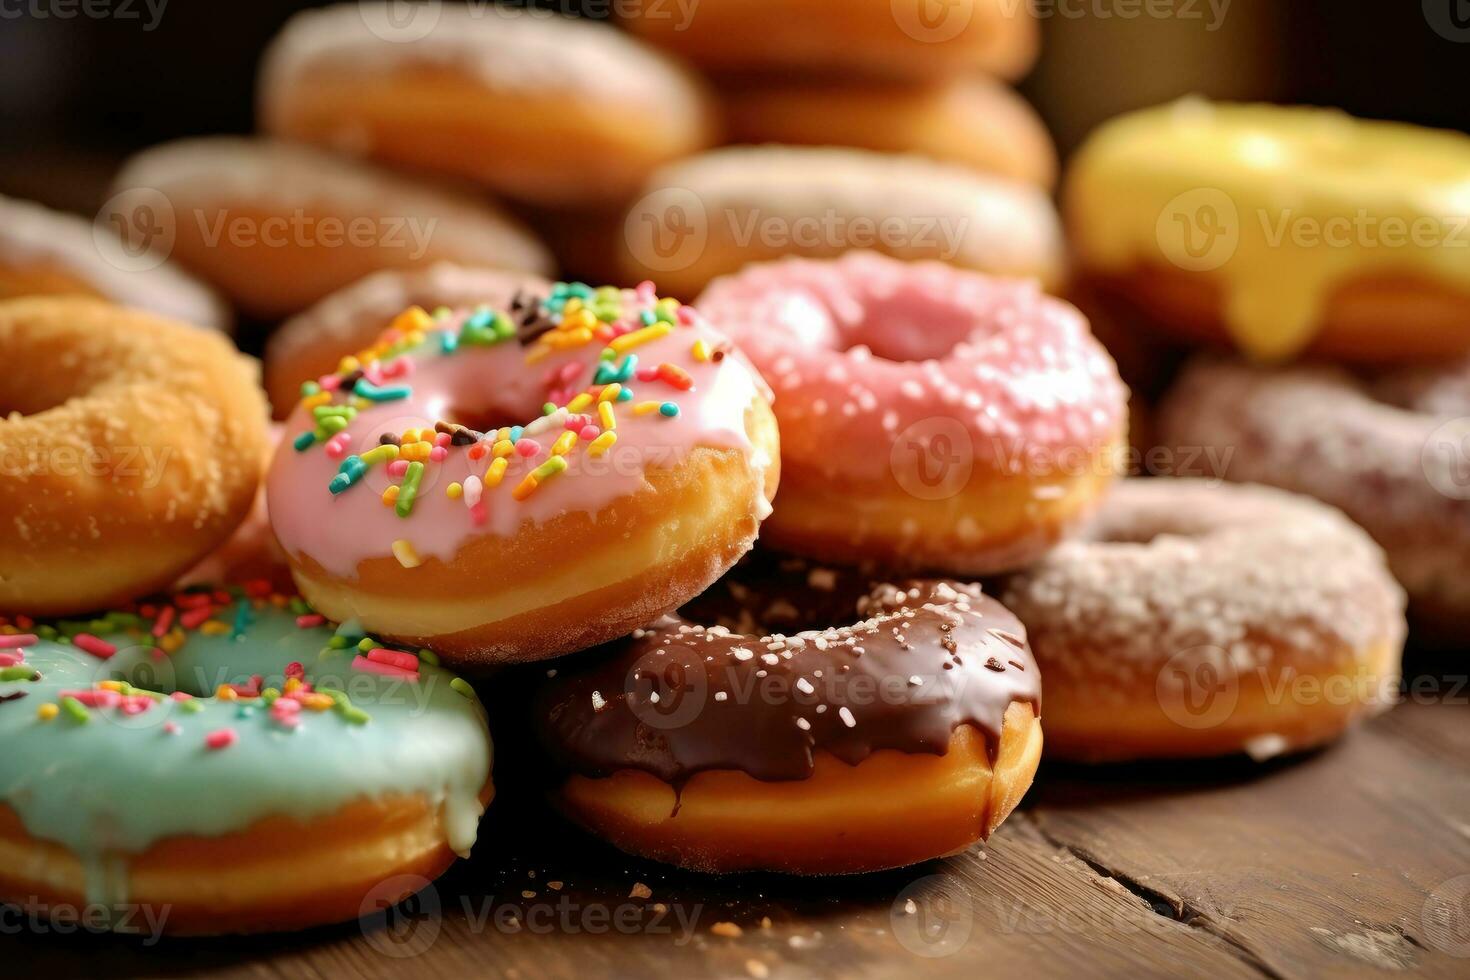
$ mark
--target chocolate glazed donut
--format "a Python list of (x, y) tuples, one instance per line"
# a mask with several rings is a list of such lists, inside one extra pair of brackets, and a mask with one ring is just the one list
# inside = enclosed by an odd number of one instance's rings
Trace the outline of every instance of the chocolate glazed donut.
[[(688, 867), (717, 871), (767, 869), (809, 874), (858, 872), (908, 864), (964, 849), (994, 830), (1029, 786), (1040, 751), (1039, 676), (1019, 620), (976, 587), (936, 579), (870, 586), (855, 574), (821, 571), (802, 590), (791, 590), (792, 576), (753, 575), (760, 589), (727, 580), (675, 616), (570, 663), (539, 692), (534, 711), (539, 736), (566, 777), (553, 796), (570, 818), (628, 851)], [(748, 632), (767, 612), (776, 620), (843, 621), (850, 625), (759, 635)], [(692, 616), (724, 621), (700, 626)], [(764, 588), (781, 589), (774, 601)]]

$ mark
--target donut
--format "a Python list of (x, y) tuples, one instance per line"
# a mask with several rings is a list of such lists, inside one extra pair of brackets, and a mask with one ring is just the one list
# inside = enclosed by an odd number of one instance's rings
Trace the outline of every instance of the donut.
[(691, 308), (656, 296), (650, 283), (631, 290), (561, 283), (541, 294), (520, 294), (501, 310), (483, 306), (441, 311), (437, 319), (414, 307), (397, 318), (377, 346), (306, 387), (268, 479), (270, 518), (302, 592), (318, 609), (337, 620), (355, 619), (386, 638), (430, 647), (455, 664), (476, 666), (562, 654), (627, 634), (700, 592), (751, 546), (777, 486), (779, 447), (768, 392), (758, 376)]
[[(561, 663), (532, 699), (533, 726), (550, 759), (553, 803), (572, 821), (629, 853), (709, 873), (763, 870), (806, 875), (859, 873), (904, 866), (965, 850), (992, 834), (1019, 801), (1032, 780), (1041, 753), (1040, 680), (1019, 621), (976, 587), (943, 580), (907, 580), (839, 592), (835, 576), (809, 582), (789, 575), (757, 579), (758, 593), (728, 579), (715, 589), (742, 613), (728, 626), (669, 616), (626, 639)], [(811, 619), (790, 634), (765, 632), (757, 619), (764, 609), (787, 609), (824, 589), (833, 595), (814, 604), (833, 618)]]
[(1064, 263), (1060, 226), (1049, 197), (1038, 187), (976, 173), (968, 168), (917, 157), (840, 148), (770, 146), (720, 148), (659, 170), (625, 216), (621, 259), (626, 278), (656, 277), (674, 295), (694, 297), (711, 279), (738, 271), (747, 264), (789, 256), (831, 258), (852, 250), (874, 250), (907, 260), (934, 259), (992, 274), (1038, 278), (1048, 285), (1059, 283)]
[(508, 196), (540, 204), (581, 205), (602, 201), (623, 204), (657, 166), (713, 144), (716, 119), (703, 88), (686, 69), (609, 25), (537, 11), (486, 4), (437, 6), (396, 27), (390, 3), (345, 4), (293, 16), (267, 52), (261, 73), (260, 114), (267, 133), (310, 142), (407, 168), (473, 181)]
[(783, 486), (764, 532), (776, 548), (831, 561), (975, 575), (1013, 569), (1034, 559), (1091, 511), (1120, 466), (1126, 439), (1126, 392), (1109, 357), (1089, 334), (1085, 320), (1065, 302), (1043, 295), (1033, 283), (992, 278), (935, 263), (905, 263), (871, 253), (853, 253), (834, 261), (786, 259), (715, 281), (696, 304), (712, 323), (730, 335), (774, 387), (783, 446)]
[(165, 586), (227, 539), (249, 512), (260, 480), (260, 460), (266, 448), (266, 412), (254, 362), (240, 355), (223, 336), (96, 300), (67, 297), (41, 297), (0, 302), (0, 362), (13, 366), (0, 382), (0, 521), (0, 612), (64, 615), (114, 605)]
[(1265, 487), (1166, 478), (1123, 481), (1111, 491), (1086, 539), (1064, 543), (1031, 568), (1007, 578), (996, 593), (1024, 624), (1046, 684), (1048, 758), (1091, 762), (1246, 755), (1261, 760), (1329, 743), (1354, 723), (1390, 707), (1397, 699), (1404, 631), (1403, 594), (1386, 569), (1381, 550), (1340, 512), (1311, 500)]
[(302, 146), (236, 137), (177, 140), (142, 152), (126, 163), (117, 178), (107, 217), (136, 238), (138, 229), (147, 229), (148, 244), (166, 246), (181, 265), (220, 288), (248, 313), (264, 318), (289, 316), (367, 274), (381, 269), (428, 265), (440, 260), (542, 274), (552, 265), (543, 247), (518, 222), (480, 198), (416, 182), (379, 169)]
[(107, 908), (115, 930), (189, 935), (294, 930), (351, 919), (401, 900), (469, 852), (492, 794), (490, 744), (483, 711), (470, 685), (434, 664), (431, 654), (376, 643), (351, 624), (336, 628), (299, 600), (249, 586), (184, 592), (103, 613), (84, 623), (48, 623), (17, 616), (0, 628), (0, 834), (0, 900), (43, 914), (52, 909)]
[(1306, 354), (1372, 364), (1433, 358), (1470, 350), (1470, 265), (1463, 256), (1470, 241), (1470, 209), (1463, 190), (1470, 177), (1470, 136), (1350, 117), (1336, 110), (1256, 105), (1217, 105), (1187, 100), (1121, 117), (1105, 125), (1080, 150), (1066, 179), (1065, 211), (1081, 277), (1097, 279), (1118, 300), (1172, 337), (1233, 345), (1257, 360), (1280, 360)]
[(105, 300), (204, 327), (229, 329), (232, 315), (217, 295), (160, 257), (127, 254), (120, 249), (111, 257), (103, 248), (114, 244), (109, 232), (96, 232), (91, 224), (78, 216), (50, 210), (36, 203), (0, 196), (0, 300), (29, 296), (82, 296)]
[(1340, 369), (1319, 366), (1272, 370), (1231, 363), (1198, 360), (1186, 369), (1159, 410), (1162, 445), (1188, 447), (1190, 452), (1213, 450), (1226, 464), (1221, 475), (1232, 480), (1266, 483), (1312, 496), (1344, 511), (1384, 548), (1391, 570), (1409, 594), (1417, 639), (1462, 641), (1470, 615), (1470, 585), (1464, 573), (1470, 560), (1470, 478), (1466, 478), (1465, 417), (1470, 415), (1470, 362), (1462, 361), (1433, 368), (1400, 369), (1373, 380), (1361, 380)]
[(295, 592), (287, 559), (276, 541), (270, 525), (264, 477), (283, 437), (284, 428), (274, 422), (270, 427), (259, 469), (260, 481), (252, 507), (244, 520), (227, 540), (181, 576), (172, 586), (176, 590), (222, 582), (267, 582), (276, 590), (286, 593)]
[(414, 305), (430, 310), (443, 306), (458, 307), (486, 303), (497, 308), (509, 303), (519, 289), (547, 289), (551, 284), (537, 275), (460, 266), (446, 262), (423, 268), (382, 270), (337, 291), (283, 323), (270, 337), (265, 351), (264, 370), (266, 389), (278, 417), (284, 419), (300, 400), (300, 383), (331, 372), (344, 357), (372, 346), (395, 315)]
[(1056, 180), (1056, 149), (1044, 123), (1030, 105), (1011, 89), (985, 76), (964, 76), (953, 79), (907, 83), (862, 82), (762, 83), (722, 86), (722, 96), (732, 142), (753, 144), (774, 143), (825, 146), (846, 146), (893, 153), (913, 153), (959, 164), (978, 171), (1050, 189)]
[(866, 75), (890, 78), (935, 78), (980, 73), (1013, 79), (1025, 73), (1036, 59), (1040, 33), (1030, 6), (997, 0), (955, 0), (937, 11), (921, 0), (699, 0), (698, 4), (650, 3), (625, 5), (624, 20), (635, 34), (709, 69), (725, 72), (799, 76)]

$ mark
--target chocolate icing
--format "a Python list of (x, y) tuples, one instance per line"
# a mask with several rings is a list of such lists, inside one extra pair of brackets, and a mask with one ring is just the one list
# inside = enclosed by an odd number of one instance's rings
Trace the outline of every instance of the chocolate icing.
[[(929, 578), (875, 584), (857, 574), (760, 559), (739, 569), (675, 616), (666, 616), (649, 629), (561, 663), (537, 695), (533, 715), (539, 736), (557, 764), (585, 776), (604, 776), (621, 769), (642, 770), (677, 786), (702, 770), (737, 770), (766, 782), (809, 778), (816, 748), (855, 766), (879, 748), (938, 755), (946, 752), (953, 729), (967, 723), (986, 733), (994, 752), (1008, 705), (1014, 700), (1040, 707), (1040, 680), (1019, 620), (976, 586)], [(787, 623), (795, 632), (755, 634), (763, 621)], [(803, 628), (824, 621), (850, 624), (826, 629)], [(720, 625), (700, 626), (694, 615)]]

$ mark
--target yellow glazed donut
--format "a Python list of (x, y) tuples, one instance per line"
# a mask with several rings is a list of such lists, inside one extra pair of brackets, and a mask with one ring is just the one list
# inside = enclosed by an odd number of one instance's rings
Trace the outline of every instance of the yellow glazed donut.
[(288, 315), (379, 269), (428, 265), (440, 260), (545, 274), (552, 263), (544, 248), (519, 223), (486, 202), (302, 146), (236, 137), (177, 140), (132, 157), (117, 177), (110, 210), (127, 230), (144, 228), (184, 266), (226, 292), (242, 308), (262, 318)]
[(907, 260), (932, 259), (999, 275), (1036, 278), (1049, 285), (1059, 282), (1065, 262), (1058, 218), (1047, 194), (1036, 186), (976, 173), (968, 168), (909, 155), (889, 155), (860, 149), (770, 146), (725, 148), (682, 161), (658, 172), (625, 217), (622, 260), (626, 279), (654, 277), (673, 295), (694, 296), (714, 277), (739, 271), (745, 265), (792, 255), (826, 259), (853, 250), (873, 250)]
[(1470, 199), (1470, 136), (1394, 123), (1358, 120), (1334, 110), (1256, 105), (1218, 105), (1188, 100), (1124, 116), (1103, 126), (1078, 153), (1065, 184), (1065, 211), (1080, 271), (1172, 335), (1229, 342), (1258, 359), (1280, 359), (1306, 353), (1370, 363), (1431, 358), (1470, 349)]
[(416, 305), (431, 311), (440, 307), (464, 307), (483, 303), (498, 307), (507, 305), (520, 289), (545, 289), (551, 285), (539, 276), (439, 263), (428, 268), (383, 270), (338, 291), (282, 324), (272, 335), (267, 345), (264, 368), (266, 389), (277, 416), (283, 419), (299, 402), (301, 382), (332, 372), (344, 357), (372, 346), (392, 319), (403, 310)]
[(260, 461), (266, 445), (266, 411), (253, 364), (221, 336), (98, 301), (76, 298), (35, 298), (0, 302), (0, 361), (25, 368), (6, 372), (0, 386), (0, 409), (10, 414), (0, 422), (0, 523), (8, 529), (0, 541), (0, 611), (50, 615), (86, 612), (162, 588), (225, 541), (250, 511), (260, 479)]
[(1050, 188), (1056, 179), (1056, 149), (1045, 125), (1032, 107), (1009, 87), (982, 76), (966, 76), (949, 80), (909, 83), (759, 83), (721, 86), (732, 142), (755, 144), (772, 143), (844, 146), (899, 153), (910, 152), (967, 166), (978, 171)]
[(438, 4), (395, 30), (389, 3), (365, 3), (301, 13), (290, 21), (265, 56), (259, 108), (267, 133), (312, 142), (416, 170), (472, 180), (501, 193), (531, 202), (562, 205), (625, 201), (656, 166), (711, 145), (716, 125), (706, 95), (693, 76), (661, 54), (607, 25), (494, 4)]
[(415, 307), (396, 319), (377, 345), (306, 386), (269, 476), (270, 518), (302, 593), (322, 612), (341, 620), (355, 619), (383, 636), (432, 648), (448, 661), (473, 666), (554, 656), (624, 635), (701, 592), (751, 546), (777, 485), (779, 444), (768, 391), (748, 364), (690, 308), (656, 296), (649, 282), (633, 290), (560, 283), (544, 291), (520, 293), (504, 306), (473, 305), (429, 314)]
[(980, 72), (1010, 79), (1023, 75), (1036, 58), (1039, 31), (1029, 4), (994, 0), (955, 0), (936, 6), (924, 0), (701, 0), (697, 4), (649, 3), (634, 5), (625, 17), (629, 27), (637, 34), (708, 69), (729, 72), (765, 72), (785, 76), (804, 74), (932, 78)]
[[(52, 211), (35, 203), (0, 196), (0, 300), (25, 296), (48, 295), (88, 296), (143, 310), (204, 327), (228, 328), (232, 320), (228, 309), (216, 294), (162, 259), (123, 253), (121, 243), (114, 243), (106, 229), (98, 229), (78, 216)], [(103, 250), (109, 246), (118, 249), (111, 262)]]
[(1331, 742), (1355, 722), (1387, 709), (1396, 701), (1405, 628), (1403, 593), (1390, 577), (1381, 552), (1363, 532), (1331, 507), (1274, 489), (1168, 478), (1124, 481), (1110, 493), (1086, 539), (1062, 544), (1033, 567), (1004, 581), (997, 594), (1024, 624), (1046, 684), (1048, 750), (1050, 757), (1087, 761), (1216, 756), (1243, 753), (1262, 759)]

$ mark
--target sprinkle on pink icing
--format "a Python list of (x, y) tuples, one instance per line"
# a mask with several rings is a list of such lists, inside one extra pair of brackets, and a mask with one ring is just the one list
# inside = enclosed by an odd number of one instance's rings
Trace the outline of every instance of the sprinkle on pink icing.
[(783, 456), (813, 466), (826, 475), (882, 481), (889, 473), (891, 447), (905, 430), (939, 419), (956, 420), (970, 437), (975, 465), (1013, 473), (1034, 459), (1102, 449), (1123, 430), (1127, 396), (1111, 358), (1092, 336), (1085, 318), (1069, 304), (1043, 294), (1033, 281), (1000, 279), (931, 262), (907, 263), (871, 253), (851, 253), (832, 261), (792, 259), (757, 265), (713, 282), (696, 304), (702, 315), (733, 338), (776, 391), (775, 409), (782, 428)]

